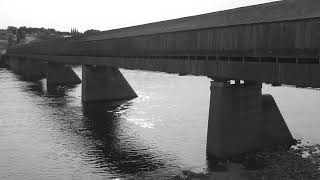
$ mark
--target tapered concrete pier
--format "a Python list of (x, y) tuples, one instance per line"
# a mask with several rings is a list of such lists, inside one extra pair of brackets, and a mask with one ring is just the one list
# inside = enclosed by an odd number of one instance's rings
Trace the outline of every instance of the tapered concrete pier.
[(126, 80), (118, 68), (113, 67), (101, 66), (94, 66), (82, 65), (82, 102), (99, 101), (110, 101), (130, 99), (137, 97), (137, 95)]
[(217, 82), (211, 81), (211, 92), (207, 140), (207, 153), (216, 157), (225, 159), (242, 153), (251, 151), (274, 145), (293, 144), (293, 138), (275, 102), (271, 95), (262, 95), (261, 90), (261, 83), (254, 84), (236, 84), (232, 85), (227, 82)]
[(54, 63), (48, 63), (47, 80), (47, 85), (51, 86), (66, 85), (75, 85), (81, 83), (81, 80), (73, 70), (72, 67), (68, 66), (64, 64)]

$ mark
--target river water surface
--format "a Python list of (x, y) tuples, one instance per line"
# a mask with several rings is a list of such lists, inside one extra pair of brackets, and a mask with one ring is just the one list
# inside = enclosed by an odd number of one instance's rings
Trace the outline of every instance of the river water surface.
[[(81, 104), (81, 85), (73, 87), (61, 87), (47, 90), (44, 80), (33, 82), (22, 81), (21, 77), (1, 67), (0, 69), (0, 179), (20, 180), (67, 179), (104, 179), (138, 177), (142, 178), (167, 179), (186, 169), (198, 172), (214, 171), (214, 168), (210, 168), (210, 161), (206, 156), (206, 137), (210, 90), (209, 92), (210, 79), (205, 77), (187, 76), (141, 71), (121, 70), (139, 97), (130, 101), (113, 103), (101, 103)], [(320, 90), (298, 89), (290, 87), (272, 87), (264, 84), (262, 91), (273, 95), (283, 115), (290, 130), (295, 138), (314, 144), (320, 144), (320, 120)], [(76, 71), (81, 78), (81, 68), (77, 67)]]

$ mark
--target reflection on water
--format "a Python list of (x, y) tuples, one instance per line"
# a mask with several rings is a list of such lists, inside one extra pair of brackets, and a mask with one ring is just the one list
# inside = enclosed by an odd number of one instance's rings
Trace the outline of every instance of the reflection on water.
[[(174, 155), (159, 150), (151, 143), (146, 142), (133, 132), (127, 122), (123, 117), (128, 109), (132, 106), (133, 102), (98, 103), (86, 103), (82, 104), (78, 98), (73, 93), (77, 94), (80, 86), (72, 87), (63, 86), (53, 87), (46, 87), (44, 81), (24, 82), (18, 76), (2, 70), (1, 80), (5, 79), (13, 82), (7, 86), (11, 91), (8, 95), (13, 95), (6, 100), (17, 101), (21, 101), (12, 104), (13, 108), (17, 107), (18, 114), (10, 113), (5, 117), (0, 116), (2, 121), (0, 128), (6, 128), (3, 125), (7, 123), (12, 125), (12, 129), (5, 129), (9, 131), (16, 131), (15, 124), (7, 119), (9, 118), (14, 121), (24, 121), (26, 127), (18, 133), (20, 137), (13, 136), (11, 141), (5, 141), (2, 137), (0, 143), (12, 143), (13, 149), (16, 143), (22, 143), (21, 139), (34, 138), (34, 134), (38, 134), (38, 130), (46, 132), (40, 134), (29, 146), (21, 144), (18, 146), (23, 151), (30, 148), (34, 150), (28, 153), (36, 154), (32, 160), (28, 159), (19, 161), (13, 160), (0, 156), (1, 160), (11, 161), (8, 165), (3, 163), (0, 167), (0, 178), (20, 179), (25, 176), (30, 179), (34, 179), (39, 173), (47, 179), (61, 177), (58, 179), (81, 178), (88, 178), (101, 179), (113, 177), (128, 177), (137, 176), (146, 177), (150, 176), (154, 177), (169, 177), (180, 168), (174, 162), (176, 158)], [(3, 173), (7, 169), (18, 170), (14, 165), (24, 163), (32, 165), (40, 162), (41, 166), (46, 166), (52, 168), (50, 161), (56, 162), (58, 166), (45, 172), (35, 167), (31, 168), (30, 173)], [(15, 156), (28, 156), (27, 151), (17, 155)], [(14, 155), (17, 152), (11, 151), (5, 153)], [(19, 109), (25, 109), (23, 113), (19, 114)], [(23, 93), (19, 96), (13, 96), (17, 93)], [(5, 110), (6, 106), (0, 109)], [(45, 148), (40, 148), (44, 146), (48, 146)]]
[[(20, 76), (0, 68), (0, 94), (2, 98), (0, 102), (0, 179), (98, 179), (138, 177), (146, 178), (151, 177), (156, 179), (172, 177), (184, 169), (189, 169), (197, 172), (202, 171), (214, 172), (215, 177), (219, 178), (254, 179), (264, 177), (270, 177), (274, 174), (288, 173), (294, 169), (282, 164), (296, 164), (292, 162), (306, 162), (301, 164), (312, 169), (314, 164), (298, 155), (298, 151), (291, 151), (273, 150), (268, 153), (248, 154), (231, 161), (223, 162), (207, 157), (205, 152), (208, 108), (209, 102), (209, 79), (202, 77), (195, 77), (191, 76), (181, 77), (174, 75), (136, 71), (122, 71), (139, 96), (135, 100), (109, 103), (81, 103), (81, 85), (69, 86), (47, 87), (45, 80), (26, 81)], [(263, 91), (273, 94), (287, 122), (290, 129), (296, 138), (311, 139), (314, 144), (318, 144), (318, 130), (317, 111), (306, 111), (311, 106), (298, 109), (296, 104), (290, 104), (293, 98), (300, 93), (305, 96), (299, 101), (307, 106), (310, 99), (314, 100), (311, 105), (316, 107), (320, 102), (319, 92), (289, 88), (275, 89), (266, 86)], [(302, 113), (302, 109), (307, 120), (302, 122), (299, 116), (293, 118), (292, 114)], [(314, 127), (304, 131), (303, 126), (310, 127), (310, 121)], [(81, 76), (80, 68), (76, 68), (76, 72)], [(313, 155), (314, 160), (319, 156)], [(313, 174), (306, 169), (306, 173)], [(274, 164), (278, 165), (270, 169)]]
[[(153, 152), (154, 147), (148, 147), (148, 144), (144, 144), (131, 135), (125, 135), (121, 128), (123, 121), (120, 116), (116, 113), (118, 110), (122, 111), (125, 109), (130, 107), (130, 102), (124, 106), (115, 105), (102, 103), (90, 103), (88, 104), (83, 104), (83, 108), (84, 114), (88, 120), (83, 123), (87, 130), (94, 132), (92, 138), (101, 141), (96, 147), (99, 153), (95, 154), (100, 159), (96, 163), (97, 166), (103, 167), (109, 164), (113, 164), (116, 171), (122, 174), (134, 174), (143, 173), (148, 171), (152, 171), (163, 168), (168, 165), (170, 159), (165, 159), (157, 158), (161, 155), (157, 152)], [(109, 168), (104, 171), (109, 171)]]

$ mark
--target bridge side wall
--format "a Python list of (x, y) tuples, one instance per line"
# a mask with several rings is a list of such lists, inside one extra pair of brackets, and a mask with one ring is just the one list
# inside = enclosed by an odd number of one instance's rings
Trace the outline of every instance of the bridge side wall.
[(306, 19), (302, 20), (275, 22), (232, 26), (193, 30), (158, 34), (116, 38), (82, 42), (77, 40), (59, 40), (47, 42), (31, 44), (20, 48), (10, 49), (8, 53), (46, 54), (57, 55), (105, 56), (148, 56), (189, 55), (209, 55), (220, 56), (243, 57), (299, 57), (318, 58), (320, 45), (320, 26), (319, 19)]

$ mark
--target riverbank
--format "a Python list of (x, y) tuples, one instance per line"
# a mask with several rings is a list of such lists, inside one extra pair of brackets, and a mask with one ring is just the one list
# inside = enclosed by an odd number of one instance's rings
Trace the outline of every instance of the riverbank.
[(320, 179), (320, 145), (318, 144), (313, 145), (307, 144), (302, 144), (301, 141), (298, 145), (292, 146), (288, 151), (286, 147), (281, 147), (269, 148), (258, 152), (245, 154), (227, 161), (214, 162), (212, 166), (213, 173), (197, 173), (187, 170), (182, 171), (180, 174), (171, 179), (175, 180), (189, 179), (208, 180), (214, 179), (225, 180), (234, 179), (241, 180), (264, 179), (282, 179), (286, 180), (297, 179)]

